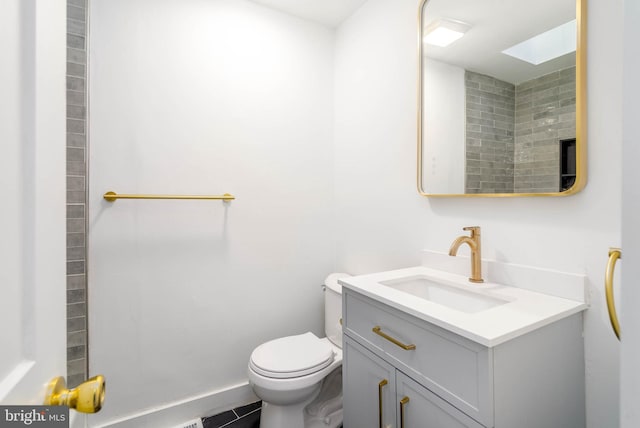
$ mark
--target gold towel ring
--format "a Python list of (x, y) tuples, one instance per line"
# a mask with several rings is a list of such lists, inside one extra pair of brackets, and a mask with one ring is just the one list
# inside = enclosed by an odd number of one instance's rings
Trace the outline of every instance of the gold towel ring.
[(617, 316), (615, 305), (613, 287), (613, 278), (616, 261), (621, 258), (621, 249), (617, 248), (609, 248), (609, 259), (607, 265), (605, 276), (605, 289), (608, 312), (612, 327), (617, 338), (620, 340), (620, 328)]

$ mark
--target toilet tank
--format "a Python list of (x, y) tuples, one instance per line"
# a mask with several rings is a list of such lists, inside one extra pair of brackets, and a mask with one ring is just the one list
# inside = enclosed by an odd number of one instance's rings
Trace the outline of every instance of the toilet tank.
[(339, 278), (351, 276), (344, 273), (334, 273), (329, 275), (325, 281), (324, 295), (325, 319), (325, 333), (327, 338), (337, 347), (342, 348), (342, 327), (341, 323), (342, 317), (342, 286), (337, 282)]

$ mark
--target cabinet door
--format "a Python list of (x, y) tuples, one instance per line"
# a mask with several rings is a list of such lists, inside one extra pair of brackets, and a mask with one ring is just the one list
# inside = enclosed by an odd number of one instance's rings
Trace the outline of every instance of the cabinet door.
[(402, 428), (482, 428), (483, 426), (402, 373), (396, 371), (397, 403), (398, 407), (397, 418), (397, 427)]
[(343, 400), (344, 426), (350, 428), (392, 428), (396, 417), (395, 409), (395, 369), (390, 365), (347, 336), (344, 336), (343, 351)]

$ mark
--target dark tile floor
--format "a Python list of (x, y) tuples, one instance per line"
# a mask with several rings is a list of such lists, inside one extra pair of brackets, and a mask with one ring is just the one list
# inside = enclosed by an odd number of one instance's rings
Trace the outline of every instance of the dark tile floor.
[(203, 419), (203, 424), (204, 428), (259, 428), (260, 418), (261, 401), (260, 401), (231, 410), (227, 411), (217, 415), (209, 417)]
[(220, 414), (209, 417), (203, 419), (203, 424), (204, 428), (259, 428), (260, 420), (261, 400)]

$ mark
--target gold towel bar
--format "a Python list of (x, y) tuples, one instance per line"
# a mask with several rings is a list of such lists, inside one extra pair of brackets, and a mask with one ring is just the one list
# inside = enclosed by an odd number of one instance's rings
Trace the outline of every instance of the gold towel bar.
[(234, 200), (235, 196), (227, 193), (220, 195), (160, 195), (138, 194), (118, 194), (112, 191), (104, 193), (103, 198), (109, 202), (113, 202), (118, 199), (179, 199), (202, 200), (220, 200), (227, 201)]

